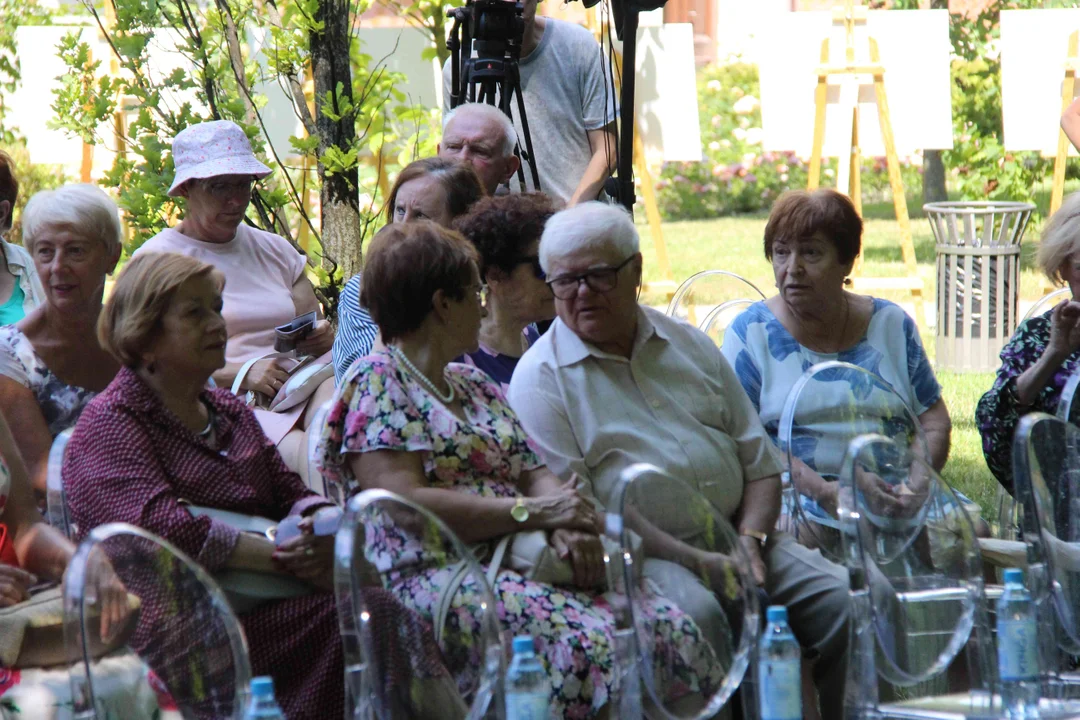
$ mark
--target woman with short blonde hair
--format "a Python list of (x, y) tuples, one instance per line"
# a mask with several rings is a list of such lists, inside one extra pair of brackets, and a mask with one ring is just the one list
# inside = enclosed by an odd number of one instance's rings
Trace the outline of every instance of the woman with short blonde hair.
[(1033, 411), (1055, 414), (1062, 392), (1069, 376), (1080, 368), (1080, 223), (1080, 193), (1074, 193), (1065, 199), (1061, 207), (1048, 221), (1039, 244), (1037, 262), (1041, 270), (1056, 284), (1070, 287), (1072, 297), (1059, 303), (1050, 310), (1023, 322), (1000, 353), (1002, 363), (992, 388), (978, 401), (975, 418), (982, 438), (984, 455), (990, 469), (1001, 484), (1011, 493), (1013, 486), (1011, 449), (1014, 432), (1021, 416)]
[(29, 202), (22, 216), (24, 242), (45, 288), (45, 302), (15, 324), (0, 328), (0, 407), (11, 428), (36, 490), (43, 494), (46, 486), (47, 460), (53, 437), (75, 424), (84, 406), (111, 381), (120, 365), (98, 342), (97, 327), (107, 275), (113, 271), (121, 255), (121, 227), (116, 205), (99, 187), (84, 184), (70, 185), (36, 194)]

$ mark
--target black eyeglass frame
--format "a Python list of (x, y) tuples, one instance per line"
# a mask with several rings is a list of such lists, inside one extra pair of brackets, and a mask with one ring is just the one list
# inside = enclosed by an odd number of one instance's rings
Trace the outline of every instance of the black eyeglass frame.
[[(593, 291), (604, 295), (614, 290), (618, 284), (618, 273), (640, 254), (634, 253), (617, 266), (594, 268), (578, 275), (566, 275), (550, 280), (545, 283), (557, 299), (566, 300), (573, 298), (578, 292), (582, 281)], [(561, 295), (555, 288), (555, 283), (563, 283), (573, 281), (572, 291), (568, 294)], [(593, 283), (599, 281), (600, 276), (605, 276), (610, 273), (611, 283), (609, 287), (598, 287)], [(571, 285), (565, 288), (570, 289)]]

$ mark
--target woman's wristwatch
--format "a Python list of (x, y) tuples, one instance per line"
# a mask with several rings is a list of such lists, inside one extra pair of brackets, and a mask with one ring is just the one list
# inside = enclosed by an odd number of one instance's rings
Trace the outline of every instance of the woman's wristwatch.
[(528, 509), (525, 505), (524, 497), (519, 496), (516, 501), (510, 512), (512, 518), (519, 523), (524, 523), (529, 519), (530, 513)]
[(761, 549), (764, 549), (768, 540), (768, 534), (751, 528), (741, 528), (739, 531), (740, 536), (753, 538), (757, 541)]

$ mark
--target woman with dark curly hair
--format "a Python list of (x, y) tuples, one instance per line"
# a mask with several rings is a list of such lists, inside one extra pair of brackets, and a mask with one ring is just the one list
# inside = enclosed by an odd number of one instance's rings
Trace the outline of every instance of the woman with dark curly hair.
[(553, 295), (545, 283), (546, 277), (538, 258), (538, 246), (545, 223), (556, 211), (555, 203), (548, 195), (537, 192), (483, 198), (469, 212), (456, 220), (453, 226), (473, 243), (479, 253), (481, 278), (488, 288), (486, 304), (487, 314), (481, 324), (478, 349), (456, 360), (480, 368), (506, 389), (519, 359), (540, 335), (534, 323), (552, 319), (555, 314)]

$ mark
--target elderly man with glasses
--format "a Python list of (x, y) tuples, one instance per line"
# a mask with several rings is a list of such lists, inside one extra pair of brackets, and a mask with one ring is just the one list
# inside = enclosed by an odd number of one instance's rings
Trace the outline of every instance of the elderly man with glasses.
[[(601, 505), (609, 503), (623, 469), (640, 462), (650, 463), (698, 488), (739, 531), (756, 580), (773, 603), (787, 606), (793, 628), (812, 663), (823, 718), (842, 715), (848, 611), (847, 572), (785, 534), (772, 532), (780, 511), (782, 463), (738, 379), (715, 344), (701, 331), (636, 302), (643, 271), (638, 234), (629, 216), (620, 208), (592, 201), (555, 214), (545, 225), (539, 248), (540, 261), (555, 298), (557, 320), (521, 359), (511, 379), (509, 401), (549, 467), (566, 480), (575, 474), (590, 485)], [(644, 569), (665, 596), (684, 599), (684, 609), (706, 628), (725, 622), (719, 604), (689, 569), (677, 564), (650, 559)]]

